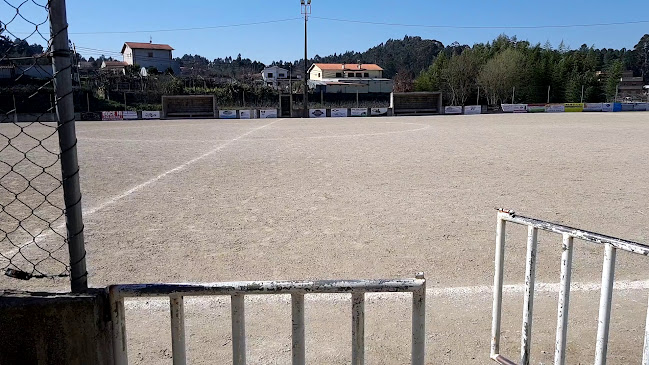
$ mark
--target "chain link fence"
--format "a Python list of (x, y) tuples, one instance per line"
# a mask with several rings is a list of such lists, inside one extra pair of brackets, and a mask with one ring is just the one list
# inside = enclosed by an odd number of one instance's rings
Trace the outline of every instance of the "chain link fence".
[(83, 245), (83, 232), (72, 94), (71, 55), (69, 49), (65, 8), (65, 0), (52, 0), (46, 1), (26, 0), (14, 1), (5, 0), (0, 6), (0, 265), (8, 277), (25, 280), (42, 278), (71, 276), (73, 292), (86, 289), (85, 251)]

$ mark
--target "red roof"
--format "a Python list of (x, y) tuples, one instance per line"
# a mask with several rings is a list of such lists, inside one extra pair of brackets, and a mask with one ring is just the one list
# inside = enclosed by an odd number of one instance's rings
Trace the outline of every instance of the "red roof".
[(141, 43), (135, 42), (125, 42), (125, 43), (120, 53), (124, 53), (126, 46), (128, 46), (132, 49), (140, 49), (161, 50), (166, 50), (170, 51), (174, 50), (172, 47), (166, 44)]
[(381, 67), (375, 64), (361, 64), (359, 69), (359, 64), (353, 63), (345, 64), (339, 64), (341, 63), (334, 64), (316, 63), (312, 65), (324, 70), (343, 70), (348, 71), (361, 70), (384, 71)]

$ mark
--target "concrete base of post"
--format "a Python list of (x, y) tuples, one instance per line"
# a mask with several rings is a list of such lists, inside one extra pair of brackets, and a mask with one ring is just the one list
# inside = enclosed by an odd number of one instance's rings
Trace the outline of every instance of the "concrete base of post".
[(1, 292), (0, 297), (0, 364), (113, 364), (112, 351), (109, 304), (106, 293), (102, 290), (83, 294), (57, 294), (49, 293)]

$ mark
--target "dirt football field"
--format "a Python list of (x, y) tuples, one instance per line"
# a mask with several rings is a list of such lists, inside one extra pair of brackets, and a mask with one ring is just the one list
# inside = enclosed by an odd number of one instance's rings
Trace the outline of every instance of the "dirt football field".
[[(497, 206), (512, 209), (521, 214), (649, 244), (649, 112), (314, 119), (190, 120), (112, 122), (77, 122), (77, 130), (89, 282), (94, 288), (119, 283), (198, 282), (265, 280), (405, 278), (423, 270), (427, 279), (427, 362), (431, 364), (488, 364), (489, 356)], [(640, 363), (649, 290), (649, 258), (618, 251), (608, 360), (612, 364)], [(575, 239), (567, 364), (593, 364), (604, 248), (599, 245)], [(406, 364), (410, 358), (411, 297), (404, 294), (367, 295), (366, 313), (366, 364)], [(351, 301), (348, 295), (306, 296), (307, 364), (345, 364), (351, 361)], [(249, 364), (287, 364), (291, 358), (291, 309), (289, 296), (249, 296), (245, 302)], [(540, 231), (531, 358), (534, 364), (553, 363), (562, 236)], [(187, 356), (190, 364), (218, 364), (231, 362), (230, 298), (196, 297), (186, 300)], [(129, 360), (135, 364), (171, 364), (169, 301), (149, 298), (126, 301)], [(527, 228), (509, 223), (505, 261), (505, 294), (502, 354), (517, 360), (520, 348)], [(70, 286), (66, 278), (20, 281), (1, 276), (0, 289), (65, 291)], [(41, 244), (61, 239), (51, 233)], [(2, 253), (14, 250), (3, 241)], [(65, 249), (56, 254), (66, 263)], [(29, 246), (20, 249), (29, 255)]]

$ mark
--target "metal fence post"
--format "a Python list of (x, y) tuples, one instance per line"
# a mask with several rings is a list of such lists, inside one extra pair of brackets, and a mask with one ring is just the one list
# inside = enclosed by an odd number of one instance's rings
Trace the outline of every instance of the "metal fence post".
[(77, 146), (74, 110), (70, 54), (65, 0), (49, 0), (50, 33), (52, 38), (51, 49), (53, 60), (54, 87), (56, 94), (56, 107), (62, 176), (62, 181), (64, 197), (68, 248), (70, 257), (71, 287), (72, 292), (80, 292), (87, 289), (87, 275), (86, 266), (81, 201), (81, 192), (79, 178), (79, 169), (77, 157)]

